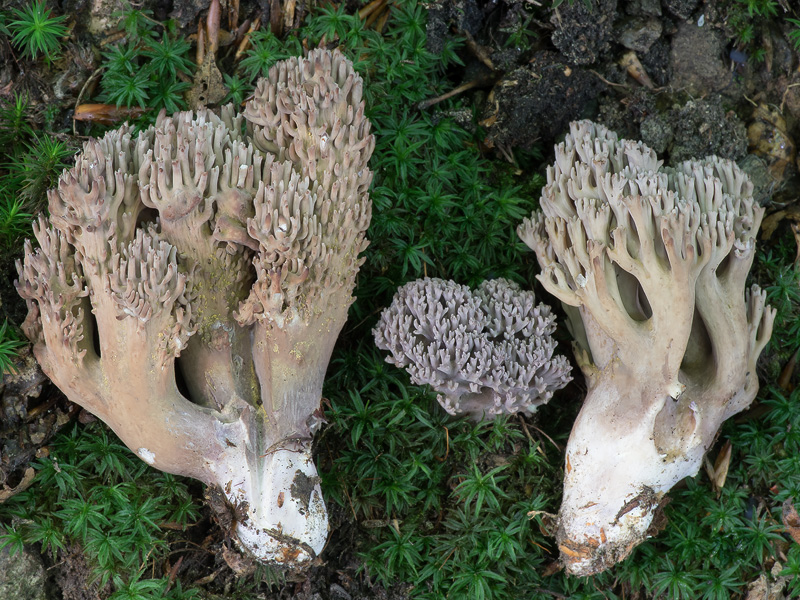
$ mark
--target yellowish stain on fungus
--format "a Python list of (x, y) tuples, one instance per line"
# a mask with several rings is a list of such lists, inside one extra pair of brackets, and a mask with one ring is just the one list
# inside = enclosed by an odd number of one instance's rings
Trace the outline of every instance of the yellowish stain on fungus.
[(299, 362), (302, 361), (306, 351), (311, 345), (311, 341), (303, 341), (295, 344), (289, 354)]

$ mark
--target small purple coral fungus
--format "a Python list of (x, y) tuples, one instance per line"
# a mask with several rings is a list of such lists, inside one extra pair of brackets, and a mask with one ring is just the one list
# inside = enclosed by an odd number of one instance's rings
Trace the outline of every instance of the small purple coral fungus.
[(436, 278), (427, 278), (409, 283), (400, 288), (373, 331), (377, 347), (391, 352), (386, 361), (406, 369), (415, 384), (429, 384), (439, 393), (438, 401), (449, 414), (492, 419), (500, 414), (533, 413), (539, 405), (548, 402), (554, 392), (570, 381), (570, 367), (564, 356), (553, 356), (556, 344), (551, 335), (555, 329), (554, 316), (547, 305), (536, 305), (534, 294), (505, 279), (485, 280), (474, 293), (466, 286)]

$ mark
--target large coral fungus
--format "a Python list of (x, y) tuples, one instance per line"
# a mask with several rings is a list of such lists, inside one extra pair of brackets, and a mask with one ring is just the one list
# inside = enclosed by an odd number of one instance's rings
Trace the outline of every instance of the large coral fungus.
[(549, 401), (555, 391), (570, 382), (570, 367), (565, 357), (553, 354), (557, 343), (551, 336), (555, 329), (555, 318), (547, 305), (536, 304), (534, 294), (505, 279), (485, 280), (474, 293), (469, 287), (436, 278), (427, 278), (409, 283), (399, 289), (390, 307), (384, 310), (373, 332), (377, 347), (391, 352), (386, 361), (406, 369), (415, 384), (429, 384), (439, 393), (438, 401), (449, 414), (470, 416), (473, 420), (492, 419), (501, 414), (531, 414), (541, 405)]
[(292, 58), (274, 66), (241, 116), (224, 106), (219, 117), (208, 110), (159, 116), (156, 125), (134, 137), (125, 126), (89, 143), (49, 196), (50, 219), (40, 218), (35, 228), (39, 250), (27, 243), (17, 286), (30, 307), (24, 329), (46, 374), (74, 401), (104, 420), (139, 457), (159, 469), (196, 478), (223, 491), (230, 502), (246, 509), (236, 528), (237, 539), (260, 560), (296, 566), (306, 564), (324, 548), (328, 532), (327, 515), (311, 453), (311, 438), (318, 424), (322, 382), (333, 346), (346, 317), (371, 215), (368, 189), (373, 175), (366, 165), (375, 144), (361, 98), (362, 80), (341, 53), (315, 50), (304, 59)]
[(722, 422), (750, 405), (758, 389), (756, 362), (771, 333), (774, 311), (765, 305), (765, 294), (756, 286), (744, 290), (764, 209), (753, 202), (751, 181), (733, 162), (714, 157), (683, 163), (674, 169), (663, 168), (653, 151), (640, 142), (622, 140), (602, 126), (586, 121), (572, 123), (570, 135), (556, 147), (556, 162), (548, 171), (540, 209), (519, 227), (518, 234), (538, 255), (543, 286), (566, 305), (577, 342), (578, 357), (590, 390), (568, 440), (563, 503), (559, 514), (558, 541), (563, 562), (571, 574), (585, 575), (600, 571), (624, 558), (645, 536), (662, 497), (684, 477), (695, 475)]

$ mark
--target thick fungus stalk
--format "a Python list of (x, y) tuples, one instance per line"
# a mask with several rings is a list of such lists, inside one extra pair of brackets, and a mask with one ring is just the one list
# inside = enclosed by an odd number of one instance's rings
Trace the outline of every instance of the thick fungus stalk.
[(588, 394), (567, 445), (563, 504), (559, 512), (557, 540), (567, 571), (581, 576), (599, 572), (625, 558), (646, 537), (654, 514), (665, 494), (684, 477), (695, 475), (722, 422), (750, 405), (758, 389), (756, 362), (771, 334), (774, 312), (765, 303), (765, 294), (755, 285), (745, 289), (763, 209), (753, 201), (751, 181), (733, 162), (713, 157), (664, 169), (653, 151), (640, 142), (621, 140), (605, 127), (586, 121), (571, 124), (571, 133), (556, 148), (556, 163), (548, 169), (541, 207), (517, 229), (520, 236), (536, 253), (543, 273), (538, 277), (546, 289), (565, 303), (576, 340), (576, 355), (588, 382)]
[(362, 81), (341, 53), (315, 50), (304, 59), (293, 58), (274, 65), (241, 115), (224, 106), (220, 117), (207, 110), (159, 116), (156, 125), (134, 137), (125, 126), (85, 145), (73, 168), (64, 172), (49, 198), (50, 219), (40, 217), (34, 229), (39, 249), (27, 242), (17, 288), (30, 309), (23, 327), (45, 372), (70, 398), (107, 423), (138, 456), (158, 469), (195, 478), (217, 488), (245, 515), (235, 527), (241, 545), (261, 561), (301, 566), (318, 555), (328, 539), (327, 515), (311, 453), (312, 435), (321, 422), (320, 404), (323, 379), (336, 338), (345, 321), (371, 215), (368, 189), (373, 175), (366, 165), (375, 144), (361, 99)]

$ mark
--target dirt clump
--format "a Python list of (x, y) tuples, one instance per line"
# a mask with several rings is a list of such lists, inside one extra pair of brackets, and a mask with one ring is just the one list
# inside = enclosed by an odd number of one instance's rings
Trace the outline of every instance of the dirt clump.
[(487, 129), (486, 141), (490, 145), (516, 146), (527, 148), (539, 138), (551, 139), (564, 131), (571, 120), (580, 118), (605, 85), (596, 75), (578, 67), (571, 66), (556, 53), (544, 51), (535, 54), (529, 64), (509, 72), (496, 84), (485, 105), (480, 124)]

